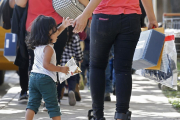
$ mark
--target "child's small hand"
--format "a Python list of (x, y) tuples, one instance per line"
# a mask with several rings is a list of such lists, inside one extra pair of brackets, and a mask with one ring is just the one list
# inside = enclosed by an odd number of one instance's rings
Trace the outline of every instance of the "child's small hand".
[(66, 20), (63, 16), (63, 20), (62, 24), (65, 28), (73, 24), (73, 19), (69, 19), (69, 17), (66, 18)]
[(60, 68), (60, 72), (67, 74), (68, 74), (69, 68), (70, 67), (65, 66), (61, 66)]

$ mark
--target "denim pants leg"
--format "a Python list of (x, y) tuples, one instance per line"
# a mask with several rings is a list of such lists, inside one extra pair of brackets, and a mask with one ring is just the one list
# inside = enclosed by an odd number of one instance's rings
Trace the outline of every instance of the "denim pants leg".
[(90, 85), (89, 72), (89, 67), (86, 72), (87, 80), (86, 86), (88, 87), (89, 90)]
[(112, 82), (114, 88), (116, 84), (116, 82), (115, 71), (113, 67), (112, 76)]
[(81, 71), (82, 69), (81, 75), (83, 76), (83, 80), (85, 80), (85, 71), (89, 69), (89, 51), (85, 50), (83, 53), (83, 62), (81, 64)]
[[(111, 48), (114, 43), (114, 66), (116, 74), (116, 97), (117, 95), (116, 111), (120, 113), (125, 113), (128, 111), (129, 107), (130, 97), (131, 95), (132, 83), (131, 71), (132, 61), (136, 45), (138, 41), (140, 33), (140, 15), (135, 14), (131, 14), (123, 15), (125, 14), (117, 15), (94, 14), (93, 17), (91, 26), (90, 55), (90, 80), (91, 94), (93, 103), (92, 104), (94, 116), (98, 119), (102, 118), (104, 115), (103, 111), (104, 107), (104, 103), (105, 81), (105, 70), (108, 62), (109, 54)], [(104, 19), (99, 19), (102, 18)]]
[(79, 77), (78, 78), (79, 74), (75, 74), (77, 75), (71, 76), (71, 77), (67, 79), (69, 90), (70, 91), (74, 91), (75, 93), (75, 89), (77, 82), (77, 81)]
[[(71, 76), (71, 77), (67, 79), (69, 90), (70, 91), (75, 91), (76, 84), (78, 83), (79, 75), (78, 73), (77, 75)], [(58, 99), (60, 99), (61, 95), (62, 87), (63, 89), (65, 85), (65, 81), (60, 84), (58, 81), (57, 92), (58, 90)]]
[(62, 82), (60, 85), (60, 82), (58, 82), (57, 87), (58, 96), (58, 100), (60, 100), (61, 97), (64, 97), (62, 96), (61, 95), (62, 88), (64, 88), (65, 84), (65, 82)]
[(105, 71), (105, 77), (106, 75), (105, 79), (106, 77), (106, 82), (105, 93), (112, 93), (113, 89), (112, 91), (112, 84), (111, 75), (110, 66), (109, 61), (107, 67)]

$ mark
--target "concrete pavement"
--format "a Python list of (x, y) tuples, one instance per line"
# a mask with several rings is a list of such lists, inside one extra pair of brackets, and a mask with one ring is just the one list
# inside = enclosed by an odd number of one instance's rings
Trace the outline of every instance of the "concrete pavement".
[[(180, 120), (180, 113), (179, 113), (168, 103), (168, 99), (163, 95), (161, 90), (158, 89), (157, 85), (158, 84), (154, 82), (139, 76), (135, 75), (133, 75), (133, 87), (131, 100), (130, 109), (132, 112), (132, 120)], [(19, 103), (18, 100), (20, 88), (19, 86), (10, 89), (6, 95), (4, 96), (0, 102), (1, 107), (0, 110), (0, 120), (24, 120), (26, 104), (26, 102), (23, 102)], [(69, 106), (67, 97), (64, 97), (61, 103), (62, 120), (87, 120), (87, 112), (91, 107), (91, 98), (89, 90), (85, 89), (80, 91), (81, 92), (82, 100), (81, 102), (77, 102), (76, 106)], [(116, 97), (112, 95), (111, 96), (112, 101), (110, 102), (105, 102), (105, 116), (107, 120), (113, 120), (115, 109), (115, 103)], [(37, 115), (36, 114), (34, 120), (48, 120), (50, 119), (47, 112), (42, 111), (42, 106), (41, 106)]]
[(16, 72), (17, 71), (6, 71), (5, 74), (4, 82), (3, 85), (0, 86), (0, 99), (4, 96), (11, 87), (15, 87), (14, 86), (19, 84), (19, 79), (18, 81), (19, 77)]

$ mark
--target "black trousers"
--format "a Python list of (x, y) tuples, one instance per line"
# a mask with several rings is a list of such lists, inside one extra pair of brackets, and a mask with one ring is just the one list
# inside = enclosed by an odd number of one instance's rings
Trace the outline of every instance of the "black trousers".
[[(76, 84), (79, 84), (79, 81), (80, 77), (78, 73), (77, 75), (71, 76), (71, 77), (67, 79), (68, 87), (68, 91), (74, 91), (75, 93)], [(58, 88), (57, 86), (58, 95), (58, 99), (60, 99), (61, 95), (62, 88), (64, 88), (65, 84), (65, 82), (61, 83), (61, 85), (58, 81)]]
[(21, 94), (23, 94), (27, 92), (28, 90), (29, 74), (28, 76), (28, 67), (24, 67), (24, 68), (19, 67), (19, 71), (17, 72), (19, 72), (20, 82), (21, 90)]
[(112, 46), (114, 43), (114, 65), (116, 80), (116, 111), (119, 113), (125, 113), (128, 111), (132, 87), (132, 81), (131, 70), (133, 57), (136, 46), (141, 32), (140, 25), (140, 15), (136, 14), (107, 15), (103, 14), (94, 14), (91, 25), (90, 56), (90, 85), (92, 100), (92, 104), (94, 115), (98, 120), (104, 116), (103, 110), (104, 108), (104, 103), (105, 81), (105, 70), (108, 63), (109, 53)]

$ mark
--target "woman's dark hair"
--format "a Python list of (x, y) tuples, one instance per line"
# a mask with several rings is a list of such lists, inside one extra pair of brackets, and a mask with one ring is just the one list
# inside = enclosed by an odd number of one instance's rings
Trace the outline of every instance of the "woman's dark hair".
[[(46, 45), (52, 42), (51, 38), (49, 37), (57, 31), (57, 26), (55, 20), (51, 17), (47, 17), (43, 15), (39, 15), (33, 22), (31, 27), (31, 31), (28, 36), (27, 39), (26, 43), (28, 47), (28, 48), (32, 49), (36, 49), (34, 48), (41, 45)], [(50, 35), (50, 30), (52, 30), (52, 32)]]

